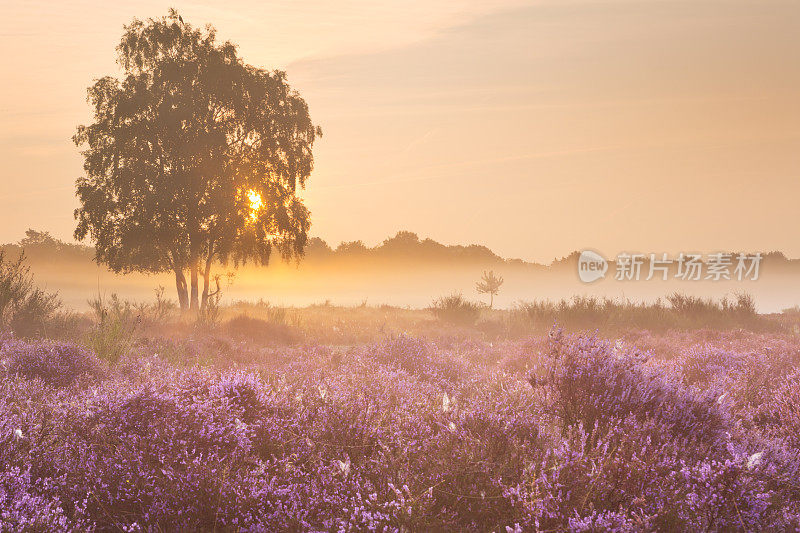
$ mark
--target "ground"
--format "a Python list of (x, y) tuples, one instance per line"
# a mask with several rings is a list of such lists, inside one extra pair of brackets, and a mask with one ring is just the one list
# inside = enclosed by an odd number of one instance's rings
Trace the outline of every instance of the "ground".
[(642, 330), (607, 324), (597, 330), (544, 324), (521, 329), (509, 311), (483, 311), (476, 325), (444, 324), (428, 311), (374, 307), (340, 308), (325, 304), (297, 310), (242, 303), (196, 322), (142, 308), (132, 314), (111, 313), (102, 324), (88, 317), (73, 317), (69, 331), (53, 329), (51, 339), (3, 337), (0, 377), (0, 530), (97, 530), (496, 531), (794, 530), (800, 526), (800, 340), (782, 318), (756, 328)]

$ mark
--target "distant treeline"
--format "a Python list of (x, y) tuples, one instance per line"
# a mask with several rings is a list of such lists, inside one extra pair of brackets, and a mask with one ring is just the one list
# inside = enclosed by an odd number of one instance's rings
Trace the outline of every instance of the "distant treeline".
[(342, 242), (335, 249), (319, 237), (310, 238), (306, 250), (307, 260), (313, 260), (337, 258), (382, 259), (434, 262), (450, 262), (477, 263), (485, 265), (503, 264), (529, 265), (544, 268), (543, 265), (525, 262), (520, 259), (504, 259), (483, 245), (445, 245), (429, 238), (421, 239), (417, 234), (407, 231), (400, 231), (394, 236), (386, 239), (377, 246), (369, 247), (361, 241)]
[[(316, 237), (310, 238), (306, 246), (304, 261), (321, 262), (339, 259), (355, 259), (362, 260), (377, 259), (437, 262), (478, 263), (482, 265), (501, 264), (529, 265), (544, 268), (543, 265), (525, 262), (519, 259), (504, 259), (483, 245), (445, 245), (431, 239), (420, 239), (417, 234), (407, 231), (401, 231), (372, 248), (359, 241), (343, 242), (334, 248), (321, 238)], [(94, 248), (83, 244), (67, 243), (54, 237), (48, 232), (29, 229), (23, 239), (16, 243), (1, 245), (9, 254), (24, 252), (30, 262), (35, 263), (56, 258), (60, 261), (76, 260), (81, 261), (94, 259)]]
[[(480, 265), (484, 269), (496, 265), (520, 266), (542, 271), (575, 271), (580, 252), (576, 251), (564, 257), (555, 259), (549, 266), (519, 259), (505, 259), (483, 245), (445, 245), (429, 238), (422, 239), (415, 233), (408, 231), (401, 231), (376, 246), (369, 247), (360, 240), (343, 242), (334, 248), (321, 238), (312, 236), (307, 242), (303, 262), (322, 263), (353, 260), (366, 263), (383, 261), (446, 264)], [(7, 253), (11, 255), (24, 251), (29, 262), (33, 264), (54, 259), (63, 262), (94, 260), (94, 247), (81, 244), (64, 242), (54, 237), (48, 232), (29, 229), (21, 241), (0, 246)], [(800, 260), (787, 258), (781, 251), (763, 253), (762, 266), (769, 265), (770, 269), (780, 270), (800, 267)]]
[(24, 251), (28, 263), (36, 263), (57, 259), (64, 262), (83, 262), (93, 260), (95, 253), (94, 247), (76, 243), (67, 243), (54, 237), (49, 232), (30, 229), (25, 232), (25, 237), (16, 243), (11, 243), (0, 246), (9, 256), (17, 256)]

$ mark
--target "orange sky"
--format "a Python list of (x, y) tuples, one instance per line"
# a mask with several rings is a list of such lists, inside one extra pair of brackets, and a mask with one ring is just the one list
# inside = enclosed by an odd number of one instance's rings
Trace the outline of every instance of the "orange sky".
[(313, 233), (331, 242), (361, 239), (371, 245), (404, 228), (446, 243), (483, 243), (505, 256), (544, 261), (587, 246), (611, 256), (621, 250), (658, 252), (777, 249), (799, 258), (800, 185), (800, 2), (764, 0), (477, 1), (345, 1), (109, 2), (2, 2), (0, 35), (0, 242), (17, 241), (29, 226), (68, 238), (73, 230), (74, 180), (81, 172), (81, 159), (70, 139), (76, 125), (89, 120), (84, 90), (94, 78), (115, 72), (115, 48), (123, 25), (133, 17), (161, 16), (173, 4), (190, 24), (214, 23), (221, 37), (237, 42), (245, 62), (287, 70), (290, 82), (302, 93), (325, 134), (316, 147), (316, 168), (305, 195), (313, 214)]

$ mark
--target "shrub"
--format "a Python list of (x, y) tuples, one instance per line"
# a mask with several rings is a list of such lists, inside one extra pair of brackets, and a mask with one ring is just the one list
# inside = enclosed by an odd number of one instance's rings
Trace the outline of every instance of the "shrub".
[(719, 328), (746, 327), (758, 330), (766, 327), (767, 323), (758, 315), (753, 298), (749, 294), (737, 293), (732, 301), (726, 297), (718, 301), (675, 293), (666, 297), (678, 327), (704, 327)]
[(97, 358), (84, 348), (68, 343), (61, 343), (46, 341), (31, 344), (19, 341), (12, 341), (3, 347), (3, 355), (9, 358), (9, 373), (19, 375), (29, 379), (38, 378), (50, 385), (60, 387), (70, 385), (83, 376), (90, 376), (100, 374), (102, 366)]
[(141, 321), (149, 325), (157, 325), (162, 324), (173, 314), (177, 307), (176, 302), (165, 297), (165, 287), (159, 286), (154, 290), (155, 294), (155, 302), (149, 303), (138, 303), (132, 305)]
[(709, 447), (719, 444), (724, 437), (727, 418), (716, 401), (720, 393), (712, 390), (701, 392), (683, 386), (678, 379), (659, 368), (645, 365), (646, 355), (636, 351), (632, 352), (588, 336), (566, 337), (560, 329), (554, 328), (551, 332), (550, 351), (531, 376), (531, 384), (545, 387), (549, 406), (559, 419), (565, 432), (570, 427), (579, 423), (591, 438), (589, 445), (608, 430), (609, 419), (633, 416), (640, 420), (653, 419), (660, 423), (675, 436), (690, 441), (698, 441)]
[(0, 250), (0, 327), (9, 328), (20, 336), (29, 337), (41, 334), (46, 323), (61, 306), (57, 294), (46, 292), (34, 286), (33, 278), (25, 261), (25, 257), (22, 253), (15, 262), (6, 258), (4, 250)]
[(439, 319), (445, 322), (458, 325), (470, 326), (474, 325), (480, 315), (481, 307), (479, 304), (466, 300), (461, 294), (453, 294), (453, 295), (441, 297), (433, 302), (430, 309), (433, 314)]
[(0, 531), (65, 531), (69, 529), (69, 522), (57, 497), (44, 497), (37, 494), (38, 491), (31, 479), (30, 471), (17, 468), (12, 468), (6, 471), (0, 471)]
[(94, 313), (96, 324), (87, 335), (87, 344), (100, 358), (110, 363), (116, 363), (129, 352), (133, 344), (136, 331), (142, 319), (134, 306), (130, 301), (120, 299), (116, 294), (112, 294), (110, 300), (100, 295), (88, 302)]
[(239, 372), (222, 376), (218, 382), (212, 387), (212, 391), (229, 402), (230, 408), (236, 411), (244, 422), (251, 423), (257, 420), (262, 415), (265, 402), (262, 382), (255, 374)]
[(797, 370), (785, 378), (776, 392), (769, 407), (769, 425), (773, 427), (776, 432), (786, 438), (792, 447), (800, 449), (800, 370)]
[(650, 304), (603, 298), (576, 296), (568, 300), (564, 299), (557, 302), (545, 301), (519, 303), (511, 314), (512, 328), (519, 334), (530, 330), (548, 328), (556, 322), (570, 328), (603, 328), (640, 327), (658, 329), (670, 326), (667, 308), (660, 301)]
[(733, 457), (724, 447), (710, 455), (687, 453), (686, 442), (669, 436), (656, 420), (639, 420), (632, 415), (622, 419), (608, 418), (608, 431), (590, 446), (591, 437), (579, 426), (570, 428), (562, 440), (549, 449), (542, 460), (533, 462), (519, 485), (507, 489), (506, 496), (517, 503), (525, 530), (590, 531), (743, 531), (765, 529), (770, 497), (765, 485), (749, 467), (747, 457)]
[(381, 364), (393, 367), (397, 367), (426, 381), (455, 382), (467, 375), (467, 364), (460, 358), (450, 357), (436, 350), (436, 347), (422, 339), (402, 334), (390, 338), (369, 348), (368, 355)]
[(664, 331), (672, 329), (688, 329), (711, 328), (717, 329), (746, 328), (757, 331), (780, 328), (779, 322), (770, 321), (756, 312), (754, 300), (747, 294), (737, 294), (734, 299), (723, 298), (718, 301), (675, 293), (666, 297), (666, 302), (659, 299), (652, 303), (638, 302), (605, 298), (578, 296), (556, 302), (548, 301), (521, 302), (510, 313), (510, 328), (515, 335), (523, 335), (533, 330), (541, 330), (557, 323), (572, 329), (589, 329), (600, 328), (613, 331), (640, 328), (652, 331)]
[(244, 338), (263, 343), (294, 344), (301, 340), (301, 334), (297, 329), (284, 323), (284, 315), (275, 313), (275, 319), (265, 320), (251, 317), (244, 314), (239, 315), (229, 320), (225, 325), (225, 329), (230, 335), (240, 338)]

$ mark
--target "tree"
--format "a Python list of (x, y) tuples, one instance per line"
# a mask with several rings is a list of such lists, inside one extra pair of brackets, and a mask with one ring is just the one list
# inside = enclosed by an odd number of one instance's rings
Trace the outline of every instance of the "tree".
[(497, 277), (491, 270), (489, 272), (484, 271), (482, 278), (479, 282), (476, 283), (476, 289), (479, 294), (490, 294), (490, 310), (493, 306), (493, 297), (498, 294), (501, 287), (504, 281), (502, 277)]
[(32, 229), (28, 229), (25, 233), (25, 237), (18, 242), (21, 247), (36, 246), (49, 246), (53, 248), (59, 248), (60, 242), (56, 239), (47, 231), (39, 231)]
[[(267, 265), (274, 247), (285, 261), (302, 257), (310, 224), (310, 213), (296, 194), (298, 185), (303, 188), (313, 168), (312, 145), (321, 131), (312, 124), (306, 102), (288, 86), (284, 72), (263, 70), (244, 63), (231, 42), (217, 43), (213, 26), (199, 30), (184, 22), (174, 9), (165, 18), (134, 21), (126, 27), (117, 51), (124, 77), (102, 77), (87, 90), (95, 121), (90, 126), (79, 126), (73, 142), (83, 149), (85, 175), (77, 180), (76, 239), (92, 238), (96, 246), (96, 259), (116, 272), (174, 272), (180, 307), (196, 310), (207, 305), (212, 266), (233, 260), (235, 266), (250, 260)], [(204, 278), (202, 302), (198, 301), (198, 276)]]

